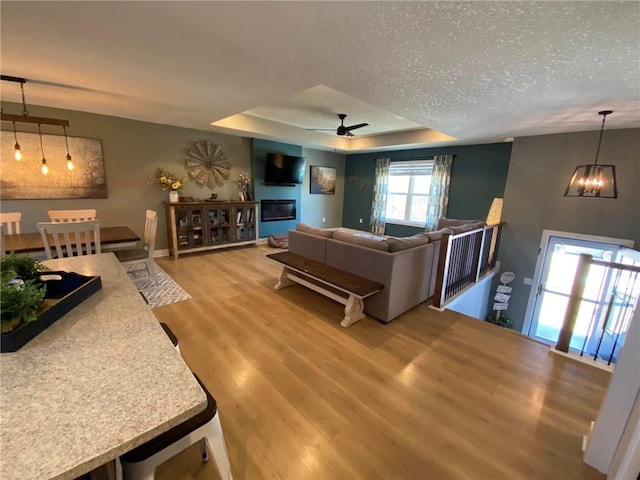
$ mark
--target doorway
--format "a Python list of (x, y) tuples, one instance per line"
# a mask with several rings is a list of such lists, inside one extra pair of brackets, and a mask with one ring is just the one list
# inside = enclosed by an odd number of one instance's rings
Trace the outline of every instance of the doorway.
[[(553, 344), (557, 341), (566, 311), (580, 254), (584, 253), (592, 255), (596, 259), (607, 261), (615, 261), (621, 248), (633, 246), (633, 241), (629, 240), (578, 234), (567, 232), (544, 230), (542, 238), (523, 329), (523, 333), (544, 343)], [(592, 265), (587, 280), (583, 302), (570, 345), (571, 349), (584, 350), (586, 339), (595, 338), (594, 331), (598, 326), (590, 320), (599, 317), (606, 305), (606, 300), (601, 296), (602, 286), (609, 282), (609, 269), (602, 266)]]

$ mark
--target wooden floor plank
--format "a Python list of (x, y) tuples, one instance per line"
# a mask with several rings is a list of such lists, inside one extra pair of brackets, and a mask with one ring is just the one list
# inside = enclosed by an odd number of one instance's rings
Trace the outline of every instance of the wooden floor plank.
[[(168, 323), (179, 339), (183, 357), (216, 397), (235, 479), (378, 479), (399, 478), (477, 479), (492, 478), (543, 479), (603, 479), (600, 473), (582, 463), (581, 438), (597, 414), (610, 374), (548, 353), (547, 347), (511, 331), (449, 311), (439, 312), (422, 304), (386, 325), (369, 317), (345, 329), (339, 326), (343, 306), (299, 285), (275, 292), (274, 288), (282, 267), (265, 256), (279, 250), (263, 246), (185, 255), (176, 260), (160, 257), (156, 262), (193, 297), (189, 300), (152, 310), (159, 320)], [(196, 450), (190, 449), (159, 467), (158, 478), (164, 480), (215, 479), (213, 463), (200, 464)]]

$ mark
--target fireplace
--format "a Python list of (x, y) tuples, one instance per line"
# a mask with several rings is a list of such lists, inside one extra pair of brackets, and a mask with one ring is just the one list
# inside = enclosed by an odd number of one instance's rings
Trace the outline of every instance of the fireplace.
[(290, 200), (285, 199), (281, 200), (261, 200), (261, 221), (264, 222), (277, 221), (292, 220), (296, 220), (296, 200), (294, 199)]

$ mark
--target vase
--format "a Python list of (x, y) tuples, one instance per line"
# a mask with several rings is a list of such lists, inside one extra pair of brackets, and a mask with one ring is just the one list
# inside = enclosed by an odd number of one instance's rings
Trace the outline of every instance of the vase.
[(173, 190), (169, 192), (169, 202), (171, 203), (175, 203), (179, 202), (179, 192)]

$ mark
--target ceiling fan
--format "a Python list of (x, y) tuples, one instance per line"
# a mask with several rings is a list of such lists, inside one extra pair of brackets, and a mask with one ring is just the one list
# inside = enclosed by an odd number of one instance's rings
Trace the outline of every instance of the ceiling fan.
[[(335, 130), (338, 136), (347, 136), (351, 137), (355, 135), (351, 131), (363, 127), (370, 125), (367, 123), (362, 123), (349, 126), (344, 126), (344, 120), (348, 115), (341, 113), (337, 115), (341, 122), (341, 124)], [(308, 129), (306, 130), (323, 131), (333, 131), (334, 129)]]

